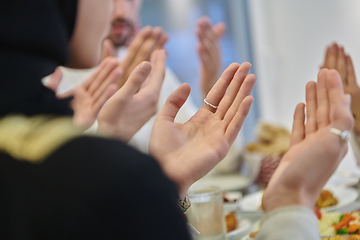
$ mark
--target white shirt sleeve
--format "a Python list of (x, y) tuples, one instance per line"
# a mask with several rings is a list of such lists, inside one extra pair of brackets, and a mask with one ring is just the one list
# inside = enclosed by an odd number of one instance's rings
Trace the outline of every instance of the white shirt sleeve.
[(256, 240), (289, 240), (287, 239), (296, 240), (320, 240), (320, 235), (318, 229), (318, 221), (313, 211), (307, 207), (299, 206), (290, 206), (277, 209), (267, 214), (262, 221), (260, 229), (256, 237)]

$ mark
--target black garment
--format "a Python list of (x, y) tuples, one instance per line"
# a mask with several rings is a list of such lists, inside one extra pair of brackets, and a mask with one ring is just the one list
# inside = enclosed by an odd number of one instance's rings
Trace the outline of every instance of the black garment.
[(177, 193), (174, 185), (162, 172), (156, 161), (114, 140), (109, 140), (86, 137), (81, 137), (69, 143), (54, 153), (42, 164), (38, 165), (17, 161), (5, 154), (0, 154), (0, 239), (39, 239), (110, 239), (143, 240), (147, 239), (162, 240), (184, 240), (189, 239), (185, 222), (181, 213), (176, 204)]
[(2, 0), (0, 10), (0, 88), (1, 92), (0, 97), (0, 117), (12, 113), (22, 113), (30, 116), (43, 113), (65, 115), (69, 115), (73, 113), (69, 107), (69, 99), (60, 101), (56, 98), (54, 93), (43, 86), (40, 80), (54, 71), (57, 66), (65, 64), (69, 54), (68, 46), (75, 24), (77, 8), (77, 0)]
[[(0, 151), (0, 239), (47, 239), (135, 239), (142, 240), (147, 239), (162, 240), (177, 239), (185, 240), (189, 238), (184, 220), (176, 204), (176, 187), (163, 173), (158, 165), (154, 160), (131, 149), (118, 141), (92, 138), (79, 138), (62, 147), (40, 164), (33, 164), (15, 159)], [(46, 114), (63, 115), (72, 114), (67, 101), (59, 101), (53, 92), (42, 86), (41, 79), (55, 70), (57, 66), (66, 63), (68, 55), (68, 46), (75, 23), (77, 7), (77, 0), (1, 0), (0, 9), (0, 118), (8, 114), (22, 113), (29, 116)]]

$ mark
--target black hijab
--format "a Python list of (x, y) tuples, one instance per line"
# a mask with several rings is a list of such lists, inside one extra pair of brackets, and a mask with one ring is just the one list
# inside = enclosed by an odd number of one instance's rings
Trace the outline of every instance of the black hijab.
[(40, 114), (70, 115), (72, 112), (69, 106), (69, 99), (63, 100), (57, 100), (54, 92), (44, 87), (41, 82), (42, 78), (52, 73), (57, 66), (65, 64), (69, 54), (69, 50), (68, 46), (75, 24), (77, 8), (77, 0), (2, 0), (0, 10), (0, 117), (4, 116), (11, 113), (18, 113), (30, 116)]

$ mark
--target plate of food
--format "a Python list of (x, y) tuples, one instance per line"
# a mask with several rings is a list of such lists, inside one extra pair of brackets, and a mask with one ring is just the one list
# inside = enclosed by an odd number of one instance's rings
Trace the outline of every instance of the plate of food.
[[(330, 188), (328, 189), (324, 189), (321, 193), (317, 201), (316, 206), (318, 208), (323, 212), (332, 211), (336, 210), (353, 202), (357, 199), (358, 193), (355, 189), (349, 188)], [(264, 191), (261, 191), (245, 196), (240, 204), (240, 208), (244, 211), (255, 212), (261, 212), (262, 210), (261, 204)]]
[(228, 240), (239, 240), (242, 235), (247, 231), (248, 231), (251, 226), (251, 224), (250, 220), (241, 218), (241, 216), (237, 213), (233, 212), (226, 214), (225, 219), (227, 232), (227, 236)]
[(243, 195), (242, 194), (240, 191), (233, 191), (231, 192), (224, 192), (223, 195), (223, 201), (224, 213), (226, 214), (230, 212), (236, 212), (240, 207), (240, 203)]
[[(338, 211), (330, 212), (321, 212), (314, 210), (315, 213), (319, 220), (318, 223), (318, 227), (321, 239), (338, 240), (360, 240), (360, 212), (359, 210), (348, 213), (342, 213)], [(255, 239), (257, 232), (259, 229), (259, 223), (257, 223), (253, 229), (251, 234), (246, 236), (241, 240), (251, 240)]]

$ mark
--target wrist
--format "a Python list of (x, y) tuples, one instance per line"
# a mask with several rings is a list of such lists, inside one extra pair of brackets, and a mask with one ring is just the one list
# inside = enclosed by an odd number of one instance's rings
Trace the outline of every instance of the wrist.
[(316, 198), (312, 201), (313, 197), (312, 197), (302, 194), (300, 190), (283, 190), (279, 189), (279, 191), (274, 192), (267, 196), (265, 191), (265, 195), (263, 199), (263, 210), (267, 213), (283, 207), (293, 206), (296, 205), (306, 207), (310, 209), (313, 209), (315, 205)]

